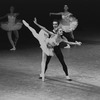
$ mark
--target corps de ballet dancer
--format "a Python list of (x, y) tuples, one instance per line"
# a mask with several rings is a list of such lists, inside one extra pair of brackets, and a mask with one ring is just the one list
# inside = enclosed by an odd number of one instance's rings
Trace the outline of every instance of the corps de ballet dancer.
[[(68, 6), (66, 5), (64, 5), (64, 12), (54, 13), (50, 13), (50, 15), (61, 15), (62, 19), (60, 21), (59, 27), (61, 27), (65, 33), (67, 33), (69, 34), (65, 34), (67, 35), (64, 37), (71, 38), (71, 40), (74, 40), (74, 36), (73, 32), (76, 28), (78, 25), (78, 21), (74, 16), (73, 18), (72, 13), (68, 12)], [(64, 48), (70, 48), (70, 45), (66, 44), (68, 45)]]
[[(74, 45), (82, 45), (80, 43), (76, 42), (71, 42), (67, 41), (67, 39), (63, 37), (62, 39), (61, 36), (63, 33), (62, 29), (60, 28), (58, 29), (57, 34), (55, 34), (52, 32), (48, 30), (44, 27), (37, 23), (37, 21), (35, 17), (34, 23), (39, 27), (40, 27), (41, 30), (40, 30), (39, 34), (37, 33), (35, 29), (30, 26), (25, 20), (23, 20), (23, 24), (30, 30), (35, 38), (39, 41), (41, 49), (42, 49), (42, 57), (41, 68), (41, 72), (40, 76), (42, 77), (42, 81), (44, 81), (45, 77), (44, 73), (45, 71), (46, 57), (49, 56), (54, 56), (54, 47), (58, 45), (59, 45), (59, 43), (63, 41), (69, 44)], [(63, 69), (65, 73), (67, 79), (68, 77), (70, 79), (68, 75), (68, 72), (67, 67), (64, 61), (63, 61), (60, 63), (64, 62)], [(50, 39), (49, 36), (49, 35), (51, 35)], [(59, 58), (60, 60), (60, 55)], [(63, 60), (62, 57), (61, 59)]]
[[(19, 36), (18, 29), (19, 31), (22, 27), (22, 22), (18, 20), (17, 19), (16, 17), (20, 14), (18, 13), (14, 13), (14, 8), (12, 5), (10, 8), (10, 13), (9, 13), (6, 15), (2, 17), (0, 17), (0, 19), (2, 19), (6, 17), (8, 18), (8, 21), (6, 22), (2, 22), (1, 24), (1, 28), (6, 31), (7, 31), (8, 38), (12, 46), (13, 47), (9, 50), (16, 50), (16, 45), (19, 38)], [(12, 36), (12, 31), (14, 33), (15, 37), (15, 38), (13, 41)]]

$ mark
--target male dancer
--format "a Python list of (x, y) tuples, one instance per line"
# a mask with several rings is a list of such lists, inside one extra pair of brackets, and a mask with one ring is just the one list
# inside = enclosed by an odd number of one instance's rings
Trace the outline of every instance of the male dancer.
[[(64, 58), (60, 49), (59, 44), (61, 41), (64, 41), (69, 44), (74, 45), (80, 45), (80, 43), (76, 42), (71, 42), (67, 41), (67, 39), (63, 37), (61, 39), (61, 36), (63, 33), (62, 29), (60, 28), (54, 31), (56, 31), (55, 33), (57, 34), (54, 34), (54, 32), (49, 31), (44, 27), (38, 24), (35, 18), (34, 23), (48, 34), (52, 34), (50, 38), (49, 39), (48, 35), (45, 34), (45, 35), (44, 34), (44, 32), (40, 33), (42, 32), (40, 30), (39, 34), (37, 33), (35, 29), (30, 26), (25, 20), (23, 20), (23, 24), (30, 30), (35, 38), (39, 41), (42, 51), (42, 59), (41, 66), (41, 70), (40, 79), (41, 77), (43, 82), (45, 77), (45, 76), (44, 74), (47, 68), (46, 66), (47, 66), (51, 58), (53, 52), (54, 50), (54, 52), (58, 58), (61, 63), (66, 76), (67, 81), (68, 80), (71, 80), (68, 75), (67, 65), (65, 64), (64, 59)], [(44, 35), (44, 36), (41, 36), (43, 35)], [(48, 44), (49, 42), (49, 46)]]
[[(66, 64), (65, 63), (64, 58), (59, 45), (54, 47), (54, 52), (62, 65), (63, 69), (65, 73), (67, 81), (68, 80), (69, 81), (73, 80), (68, 76), (68, 69)], [(53, 26), (54, 30), (53, 28), (53, 33), (57, 34), (57, 30), (59, 25), (58, 23), (59, 22), (55, 20), (54, 22), (53, 20)], [(46, 56), (45, 69), (45, 74), (49, 63), (52, 56)], [(41, 73), (39, 78), (42, 79), (42, 76)], [(81, 42), (77, 42), (80, 44), (81, 46)], [(62, 35), (62, 37), (63, 37), (63, 36)]]

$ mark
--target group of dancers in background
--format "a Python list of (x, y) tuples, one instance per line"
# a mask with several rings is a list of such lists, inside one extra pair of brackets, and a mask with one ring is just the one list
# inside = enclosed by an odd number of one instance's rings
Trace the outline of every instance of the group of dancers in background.
[[(64, 5), (64, 12), (54, 13), (50, 13), (50, 15), (61, 15), (62, 17), (62, 19), (60, 21), (56, 20), (53, 21), (53, 29), (54, 30), (50, 31), (43, 26), (38, 23), (37, 24), (37, 20), (35, 17), (33, 21), (35, 25), (37, 25), (40, 29), (39, 33), (24, 20), (21, 21), (23, 22), (21, 22), (17, 20), (16, 19), (16, 15), (17, 17), (18, 13), (14, 13), (14, 7), (12, 7), (10, 8), (10, 12), (8, 15), (7, 13), (8, 21), (7, 23), (1, 23), (1, 28), (7, 31), (8, 33), (8, 38), (13, 48), (9, 50), (16, 50), (16, 44), (19, 36), (18, 35), (18, 30), (21, 29), (23, 24), (31, 31), (33, 36), (39, 41), (40, 47), (42, 49), (42, 53), (41, 70), (40, 77), (38, 77), (44, 81), (45, 79), (45, 74), (48, 67), (48, 65), (52, 56), (54, 56), (55, 53), (57, 57), (62, 65), (63, 70), (65, 73), (66, 79), (69, 81), (73, 80), (69, 77), (68, 73), (68, 69), (66, 64), (64, 60), (64, 57), (62, 53), (59, 45), (61, 42), (65, 42), (67, 44), (67, 48), (70, 48), (70, 45), (79, 45), (79, 46), (83, 43), (76, 41), (75, 40), (73, 33), (73, 32), (76, 28), (78, 24), (78, 20), (74, 17), (73, 16), (69, 11), (68, 13), (68, 6), (66, 5)], [(13, 41), (11, 37), (12, 32), (13, 30), (15, 34), (17, 38), (16, 38), (14, 42)], [(66, 35), (67, 34), (69, 34), (70, 32), (70, 37), (71, 37), (73, 41), (68, 41), (68, 39)]]

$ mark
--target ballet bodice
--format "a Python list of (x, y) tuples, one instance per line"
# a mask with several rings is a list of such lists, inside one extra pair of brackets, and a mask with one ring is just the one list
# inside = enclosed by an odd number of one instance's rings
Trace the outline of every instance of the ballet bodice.
[(15, 21), (16, 17), (11, 15), (8, 15), (8, 22), (11, 23), (15, 23)]
[(72, 14), (68, 12), (64, 12), (62, 15), (62, 19), (68, 19), (68, 17)]
[(52, 35), (49, 39), (48, 37), (47, 42), (53, 46), (59, 45), (59, 44), (62, 40), (61, 36), (59, 36), (56, 34)]

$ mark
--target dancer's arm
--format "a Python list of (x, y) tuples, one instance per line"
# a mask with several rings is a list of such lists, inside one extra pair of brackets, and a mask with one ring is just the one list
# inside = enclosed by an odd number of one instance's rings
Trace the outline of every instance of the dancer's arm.
[(75, 42), (63, 41), (70, 45), (77, 45), (79, 46), (83, 43), (79, 42), (75, 41)]
[(68, 16), (72, 15), (72, 13), (71, 13), (67, 11), (68, 12), (62, 12), (54, 13), (50, 13), (50, 15), (61, 15), (68, 14)]
[(39, 27), (45, 31), (49, 34), (51, 35), (54, 34), (54, 33), (48, 30), (44, 27), (37, 23), (37, 21), (35, 17), (34, 19), (34, 23)]
[(25, 20), (22, 20), (23, 24), (30, 30), (35, 38), (38, 39), (39, 36), (35, 29), (30, 26)]
[(64, 12), (61, 12), (57, 13), (50, 13), (50, 15), (62, 15), (63, 13)]
[(63, 37), (62, 41), (68, 43), (66, 44), (75, 45), (79, 45), (79, 47), (82, 43), (77, 41), (73, 42), (69, 42), (66, 37), (63, 36)]
[(6, 15), (1, 17), (0, 18), (1, 19), (5, 18), (9, 15)]

